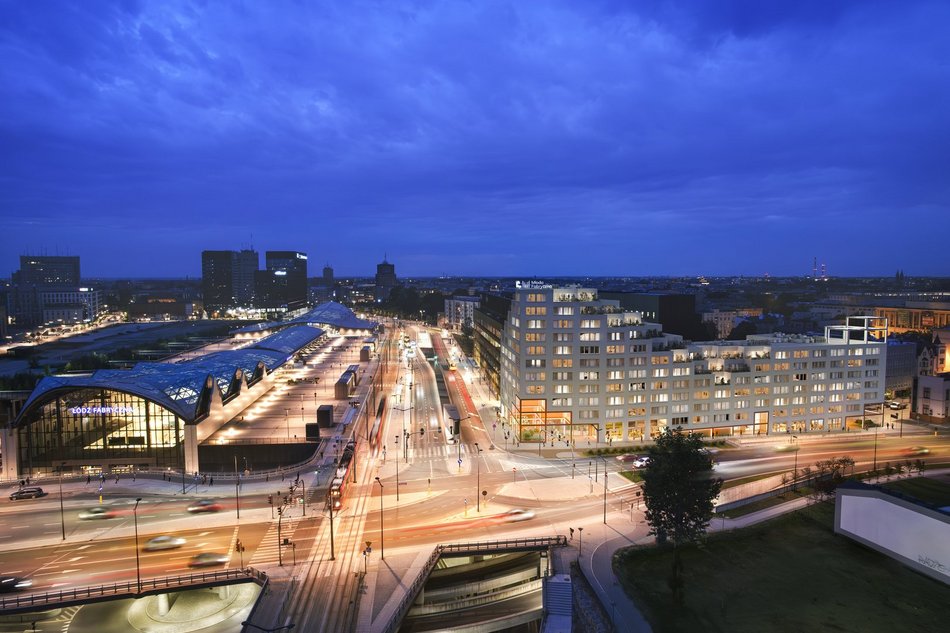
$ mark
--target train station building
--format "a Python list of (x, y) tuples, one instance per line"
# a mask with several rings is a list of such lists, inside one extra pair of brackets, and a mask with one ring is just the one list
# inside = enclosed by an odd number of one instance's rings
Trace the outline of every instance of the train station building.
[(2, 430), (2, 478), (15, 479), (60, 470), (91, 473), (140, 468), (160, 469), (178, 473), (199, 472), (198, 446), (273, 387), (277, 369), (322, 341), (330, 328), (371, 331), (377, 324), (359, 319), (346, 307), (336, 304), (324, 309), (320, 316), (328, 329), (315, 327), (300, 321), (244, 333), (240, 348), (214, 352), (181, 362), (140, 362), (130, 369), (100, 370), (87, 373), (47, 376), (38, 383), (11, 424)]

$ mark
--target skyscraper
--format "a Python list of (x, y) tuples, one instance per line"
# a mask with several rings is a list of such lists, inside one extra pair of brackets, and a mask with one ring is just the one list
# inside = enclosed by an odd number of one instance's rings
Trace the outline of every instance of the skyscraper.
[(255, 293), (255, 277), (258, 267), (258, 252), (245, 249), (240, 251), (202, 251), (202, 281), (205, 309), (212, 313), (226, 308), (237, 307), (250, 307), (254, 305)]
[(328, 262), (323, 269), (322, 280), (323, 285), (327, 287), (332, 287), (334, 283), (334, 272), (332, 266), (331, 268)]
[[(33, 326), (45, 322), (44, 316), (45, 294), (50, 291), (77, 291), (80, 283), (80, 265), (78, 256), (36, 256), (26, 255), (20, 257), (20, 269), (12, 274), (14, 288), (13, 297), (14, 317), (18, 326)], [(93, 318), (95, 314), (82, 316), (80, 318)]]
[(384, 255), (384, 261), (377, 265), (377, 270), (375, 278), (375, 300), (378, 302), (384, 301), (388, 298), (391, 291), (398, 284), (394, 264), (388, 263)]
[(307, 299), (307, 255), (303, 253), (294, 251), (267, 251), (265, 255), (266, 263), (266, 270), (261, 271), (257, 276), (257, 289), (260, 307), (271, 308), (285, 308), (292, 310), (305, 306)]

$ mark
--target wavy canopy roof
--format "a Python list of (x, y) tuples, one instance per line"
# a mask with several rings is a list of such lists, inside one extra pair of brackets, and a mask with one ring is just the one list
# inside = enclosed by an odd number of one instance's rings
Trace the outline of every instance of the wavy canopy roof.
[(246, 348), (216, 352), (180, 363), (142, 362), (127, 370), (100, 370), (85, 375), (44, 377), (30, 395), (14, 425), (17, 426), (32, 408), (57, 393), (87, 388), (103, 388), (128, 392), (151, 400), (172, 411), (188, 423), (194, 423), (198, 415), (197, 408), (199, 397), (210, 378), (224, 400), (231, 396), (235, 385), (246, 384), (261, 366), (268, 374), (287, 361), (296, 352), (324, 334), (323, 330), (305, 325), (295, 325), (269, 336)]
[(313, 325), (325, 325), (343, 329), (359, 329), (372, 330), (377, 326), (377, 322), (361, 319), (349, 308), (337, 302), (327, 302), (314, 308), (307, 313), (290, 321), (282, 322), (277, 321), (260, 323), (244, 327), (236, 331), (236, 333), (252, 333), (304, 324)]

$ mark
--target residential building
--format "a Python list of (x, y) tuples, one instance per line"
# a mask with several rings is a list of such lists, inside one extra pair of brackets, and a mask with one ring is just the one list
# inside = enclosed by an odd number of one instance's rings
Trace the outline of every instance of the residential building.
[(884, 402), (886, 349), (886, 323), (873, 317), (853, 317), (845, 325), (826, 328), (824, 336), (771, 334), (750, 336), (744, 341), (687, 343), (681, 336), (664, 333), (660, 325), (643, 320), (641, 313), (624, 310), (616, 300), (600, 300), (595, 289), (530, 283), (521, 285), (514, 293), (501, 344), (500, 403), (502, 421), (511, 425), (520, 441), (549, 443), (635, 441), (655, 437), (673, 426), (710, 436), (797, 434), (841, 431), (863, 420), (865, 406)]
[(917, 381), (916, 396), (916, 413), (921, 416), (925, 421), (936, 422), (946, 421), (950, 416), (950, 373), (942, 373), (931, 376), (920, 376)]
[(479, 298), (474, 296), (455, 296), (445, 300), (445, 318), (446, 328), (458, 331), (466, 327), (473, 328), (474, 320), (474, 312), (479, 304)]
[(743, 308), (731, 310), (714, 310), (710, 312), (706, 312), (702, 314), (702, 321), (708, 323), (712, 323), (715, 327), (718, 339), (726, 339), (735, 327), (743, 320), (762, 317), (763, 313), (762, 308)]

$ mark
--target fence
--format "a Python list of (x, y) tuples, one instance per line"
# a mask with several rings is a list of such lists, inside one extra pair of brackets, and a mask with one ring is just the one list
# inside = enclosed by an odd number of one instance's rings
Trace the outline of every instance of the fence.
[(0, 614), (28, 611), (53, 606), (59, 607), (128, 597), (133, 598), (155, 593), (161, 593), (172, 589), (197, 588), (247, 581), (253, 581), (263, 585), (267, 578), (265, 573), (251, 568), (184, 574), (143, 580), (139, 583), (133, 581), (68, 589), (39, 593), (12, 596), (0, 599)]

